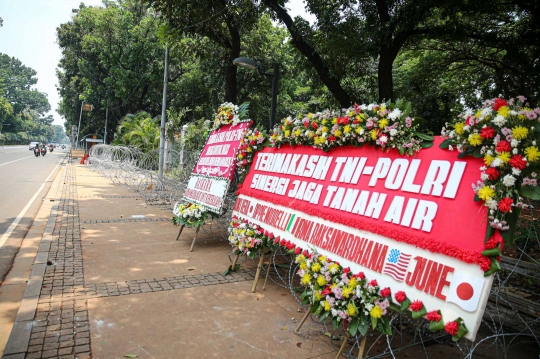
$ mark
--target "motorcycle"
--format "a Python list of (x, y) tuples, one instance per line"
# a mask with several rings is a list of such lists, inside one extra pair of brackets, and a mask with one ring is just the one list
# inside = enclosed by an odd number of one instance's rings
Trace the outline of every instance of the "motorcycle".
[(33, 148), (34, 154), (37, 158), (38, 157), (40, 156), (40, 150), (38, 146), (37, 145)]
[(41, 148), (41, 155), (44, 156), (46, 155), (47, 151), (46, 147), (45, 146)]
[(65, 149), (65, 145), (62, 145), (61, 148), (64, 149)]
[(49, 146), (49, 151), (52, 152), (53, 152), (54, 146), (52, 145)]

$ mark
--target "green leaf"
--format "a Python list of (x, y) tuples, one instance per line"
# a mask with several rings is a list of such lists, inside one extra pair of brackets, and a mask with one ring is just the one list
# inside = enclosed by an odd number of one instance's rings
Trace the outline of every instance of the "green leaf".
[(412, 311), (412, 318), (414, 319), (418, 319), (422, 317), (427, 314), (427, 311), (425, 307), (422, 307), (419, 311), (415, 312), (416, 311)]
[(502, 255), (499, 247), (495, 247), (497, 248), (488, 249), (481, 252), (482, 255), (488, 257), (494, 257)]
[(131, 354), (124, 354), (124, 357), (131, 358), (137, 358), (138, 356), (139, 355)]
[(349, 326), (349, 332), (351, 336), (355, 336), (358, 329), (359, 323), (359, 319), (360, 318), (357, 317), (353, 318)]
[(452, 337), (452, 339), (455, 343), (456, 342), (462, 337), (469, 332), (468, 331), (468, 330), (463, 322), (464, 321), (460, 318), (459, 318), (455, 321), (459, 323), (459, 327), (458, 331), (455, 336)]
[(365, 317), (359, 319), (360, 324), (359, 322), (358, 330), (362, 336), (365, 336), (368, 330), (369, 326), (369, 321), (367, 317)]
[(318, 301), (317, 301), (313, 303), (310, 308), (310, 312), (315, 313), (320, 306), (320, 302)]
[(481, 147), (477, 147), (473, 153), (473, 156), (476, 158), (481, 158), (485, 157), (481, 154)]
[(484, 242), (488, 241), (491, 236), (493, 235), (494, 229), (490, 224), (489, 221), (487, 221), (486, 226), (486, 233), (485, 237)]
[(444, 323), (442, 319), (438, 322), (434, 321), (430, 322), (429, 329), (432, 331), (436, 331), (443, 330), (444, 328)]
[(420, 146), (423, 148), (429, 148), (433, 146), (435, 144), (432, 142), (424, 142), (426, 141), (422, 142), (421, 141)]
[(375, 329), (377, 326), (377, 318), (373, 317), (371, 317), (371, 321), (372, 329)]
[(451, 144), (451, 141), (449, 139), (445, 139), (439, 146), (440, 148), (444, 149), (448, 148)]
[(390, 303), (389, 307), (393, 310), (397, 312), (401, 312), (401, 308), (395, 304), (394, 303)]
[(432, 141), (434, 140), (433, 136), (432, 136), (418, 132), (416, 132), (415, 130), (414, 135), (426, 141)]
[(339, 322), (338, 322), (337, 318), (333, 318), (332, 321), (333, 329), (336, 330), (337, 330), (338, 326), (339, 326)]
[(477, 195), (479, 194), (475, 194), (474, 198), (474, 202), (484, 201)]
[(390, 323), (387, 317), (385, 316), (384, 315), (381, 319), (381, 324), (382, 328), (381, 332), (387, 335), (392, 335), (392, 331)]
[(222, 277), (223, 275), (224, 277), (228, 275), (230, 271), (231, 273), (232, 269), (232, 265), (231, 265), (222, 273)]
[(411, 301), (407, 298), (401, 303), (401, 311), (403, 311), (407, 309), (411, 305)]
[(403, 147), (402, 146), (398, 146), (398, 151), (400, 155), (404, 155), (405, 151)]
[(539, 186), (535, 186), (525, 185), (520, 188), (520, 194), (524, 197), (531, 198), (529, 199), (536, 200), (540, 200), (540, 188)]
[(319, 317), (319, 321), (322, 322), (329, 316), (330, 312), (326, 312), (326, 311)]
[(319, 317), (324, 308), (322, 307), (324, 306), (319, 305), (315, 312), (314, 313), (315, 316)]
[(509, 227), (509, 229), (504, 231), (500, 231), (500, 233), (503, 238), (506, 245), (512, 245), (514, 241), (514, 235), (517, 222), (519, 218), (521, 212), (521, 208), (518, 208), (514, 207), (512, 212), (506, 214), (505, 219), (506, 220)]

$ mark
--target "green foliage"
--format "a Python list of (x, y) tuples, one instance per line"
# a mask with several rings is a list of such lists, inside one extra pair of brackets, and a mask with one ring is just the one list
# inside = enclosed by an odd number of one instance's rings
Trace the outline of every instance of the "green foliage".
[(160, 136), (160, 121), (159, 117), (152, 119), (148, 113), (142, 111), (132, 115), (128, 115), (123, 118), (117, 129), (115, 136), (114, 144), (118, 144), (137, 147), (139, 149), (144, 152), (150, 151), (159, 148)]

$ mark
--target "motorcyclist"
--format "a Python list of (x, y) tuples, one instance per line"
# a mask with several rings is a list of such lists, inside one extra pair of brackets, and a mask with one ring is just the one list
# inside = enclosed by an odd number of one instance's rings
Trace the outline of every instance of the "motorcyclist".
[(44, 143), (41, 148), (41, 155), (44, 156), (45, 156), (45, 155), (47, 152), (46, 146)]
[(34, 153), (35, 156), (38, 157), (40, 156), (40, 152), (39, 143), (36, 143), (36, 144), (33, 149)]

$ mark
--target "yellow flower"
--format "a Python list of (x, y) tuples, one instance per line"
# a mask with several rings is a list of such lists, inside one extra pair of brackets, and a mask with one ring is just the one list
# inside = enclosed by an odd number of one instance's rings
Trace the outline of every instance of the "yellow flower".
[(247, 147), (246, 150), (247, 153), (251, 153), (252, 152), (252, 148), (251, 147)]
[(320, 271), (321, 267), (321, 265), (320, 264), (315, 262), (315, 264), (314, 262), (311, 268), (313, 272), (318, 273)]
[(300, 269), (305, 270), (307, 269), (307, 264), (304, 260), (304, 262), (300, 263)]
[(350, 111), (349, 113), (349, 117), (355, 116), (354, 115), (354, 111)]
[(317, 284), (322, 287), (323, 286), (325, 286), (327, 282), (325, 276), (321, 275), (320, 274), (317, 278)]
[(313, 131), (308, 131), (308, 136), (309, 138), (313, 138), (315, 134)]
[(291, 133), (290, 134), (290, 130), (285, 130), (284, 132), (284, 136), (287, 137), (289, 137)]
[(301, 282), (303, 283), (301, 284), (308, 285), (311, 281), (311, 277), (307, 272), (302, 278)]
[(513, 128), (512, 129), (512, 135), (515, 139), (520, 140), (526, 138), (528, 134), (528, 129), (522, 126), (517, 126)]
[(345, 125), (347, 126), (344, 126), (343, 132), (346, 134), (350, 132), (351, 130), (351, 126), (349, 125)]
[(297, 129), (298, 130), (295, 130), (294, 134), (296, 135), (294, 136), (298, 136), (297, 137), (301, 135), (301, 129)]
[(495, 191), (490, 187), (486, 186), (482, 188), (477, 193), (479, 198), (485, 201), (489, 200), (493, 198), (495, 194)]
[(328, 268), (329, 272), (333, 274), (337, 272), (339, 269), (339, 265), (335, 263), (332, 263)]
[(381, 129), (384, 129), (388, 124), (388, 120), (386, 119), (382, 119), (378, 121), (378, 124)]
[(370, 316), (377, 319), (381, 318), (383, 314), (383, 310), (379, 307), (375, 305), (370, 311)]
[[(518, 119), (520, 119), (522, 121), (526, 120), (528, 118), (523, 114), (519, 115), (518, 114)], [(526, 107), (521, 110), (525, 111), (531, 111), (531, 109)]]
[(351, 317), (355, 316), (357, 312), (357, 311), (353, 303), (349, 303), (347, 307), (346, 313)]
[(480, 135), (478, 134), (471, 134), (468, 139), (469, 143), (474, 146), (478, 146), (482, 144), (482, 139)]
[(328, 119), (323, 119), (321, 123), (322, 125), (326, 125), (328, 123), (327, 120)]
[(498, 112), (498, 114), (506, 118), (509, 116), (510, 111), (508, 107), (509, 106), (503, 106), (499, 108), (497, 112)]
[(325, 300), (323, 304), (324, 306), (324, 310), (328, 312), (329, 311), (331, 310), (331, 307), (329, 302)]
[(321, 128), (321, 132), (324, 133), (328, 132), (328, 127), (324, 126)]
[(342, 295), (344, 298), (348, 298), (354, 291), (354, 289), (348, 286), (345, 286), (342, 291)]
[(494, 159), (494, 157), (490, 155), (486, 154), (484, 157), (484, 163), (486, 166), (490, 166), (490, 165)]
[(245, 158), (244, 157), (242, 154), (238, 154), (238, 158), (241, 159)]
[(322, 298), (321, 292), (319, 291), (315, 291), (314, 294), (317, 300), (320, 301)]
[(540, 153), (539, 149), (535, 146), (530, 146), (526, 148), (524, 152), (528, 161), (531, 162), (535, 162), (539, 160), (540, 158)]
[(358, 283), (357, 284), (357, 279), (354, 277), (350, 279), (348, 285), (350, 287), (353, 289), (356, 288), (356, 287)]
[(461, 122), (454, 124), (454, 131), (459, 135), (463, 135), (464, 131), (463, 127), (464, 129), (465, 124)]
[(358, 134), (362, 134), (363, 132), (363, 128), (360, 126), (358, 126), (355, 130), (356, 133)]
[(319, 258), (319, 262), (322, 264), (326, 263), (326, 257), (323, 255), (322, 254)]
[(482, 110), (478, 110), (475, 115), (476, 118), (479, 118), (481, 116)]
[(509, 152), (502, 152), (496, 157), (498, 158), (504, 162), (504, 163), (508, 163), (510, 161), (511, 155)]
[(313, 115), (312, 113), (308, 113), (307, 117), (309, 118), (307, 119), (312, 119)]
[(335, 118), (332, 120), (332, 124), (337, 124), (337, 118)]
[(340, 130), (335, 130), (334, 132), (334, 136), (339, 137), (343, 134), (342, 133)]
[(375, 129), (373, 129), (370, 131), (370, 135), (373, 140), (376, 140), (377, 138), (377, 133)]

